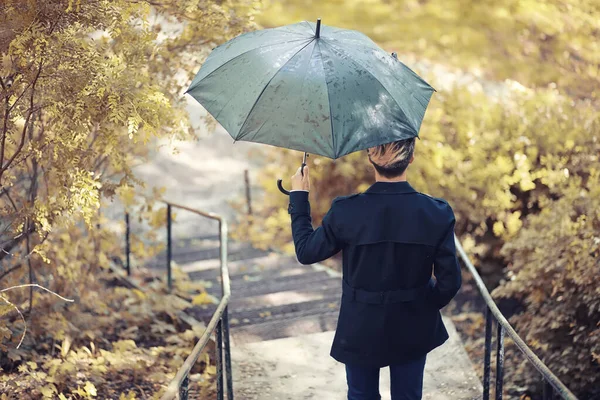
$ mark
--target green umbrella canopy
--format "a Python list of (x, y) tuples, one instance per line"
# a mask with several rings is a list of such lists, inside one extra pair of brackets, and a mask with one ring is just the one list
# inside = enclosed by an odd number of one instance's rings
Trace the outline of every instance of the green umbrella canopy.
[(206, 108), (235, 140), (262, 143), (328, 157), (334, 159), (362, 149), (403, 139), (417, 137), (427, 106), (434, 90), (431, 86), (405, 65), (381, 49), (370, 39), (360, 32), (321, 25), (305, 21), (297, 24), (251, 32), (239, 36), (214, 49), (193, 80), (187, 92)]

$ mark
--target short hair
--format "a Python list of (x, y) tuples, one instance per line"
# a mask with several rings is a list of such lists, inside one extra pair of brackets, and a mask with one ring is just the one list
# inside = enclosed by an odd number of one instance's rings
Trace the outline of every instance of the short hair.
[(380, 175), (387, 178), (394, 178), (403, 174), (409, 165), (414, 153), (415, 143), (415, 138), (410, 138), (381, 145), (368, 149), (369, 160)]

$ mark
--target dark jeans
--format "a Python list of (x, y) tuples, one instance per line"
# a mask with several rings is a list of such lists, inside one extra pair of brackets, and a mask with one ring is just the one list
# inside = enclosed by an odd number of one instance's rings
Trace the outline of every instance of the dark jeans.
[[(426, 356), (421, 358), (407, 363), (392, 365), (390, 366), (391, 400), (420, 400), (422, 396), (423, 379)], [(380, 400), (379, 387), (379, 382), (380, 368), (360, 367), (346, 364), (346, 369), (348, 388), (348, 400)]]

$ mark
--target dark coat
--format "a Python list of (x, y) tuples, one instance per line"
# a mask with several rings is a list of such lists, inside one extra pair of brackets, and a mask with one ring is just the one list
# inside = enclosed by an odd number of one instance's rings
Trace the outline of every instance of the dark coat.
[(387, 183), (377, 182), (364, 193), (335, 199), (321, 226), (314, 231), (311, 224), (310, 209), (307, 192), (291, 192), (289, 210), (292, 221), (292, 232), (298, 260), (304, 264), (312, 264), (328, 258), (343, 250), (343, 292), (337, 328), (330, 356), (343, 363), (381, 367), (418, 358), (444, 343), (449, 338), (439, 310), (450, 302), (461, 286), (461, 272), (455, 253), (454, 232), (455, 218), (452, 210), (446, 201), (418, 193), (406, 182)]

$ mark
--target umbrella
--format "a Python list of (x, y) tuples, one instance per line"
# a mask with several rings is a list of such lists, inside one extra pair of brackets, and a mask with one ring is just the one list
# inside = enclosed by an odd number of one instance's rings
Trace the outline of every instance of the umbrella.
[(417, 137), (425, 112), (434, 89), (407, 66), (380, 48), (365, 35), (357, 31), (324, 26), (319, 19), (316, 24), (307, 21), (277, 28), (261, 30), (243, 34), (219, 46), (213, 50), (195, 77), (186, 92), (194, 98), (224, 127), (234, 140), (262, 143), (304, 152), (309, 153), (336, 159), (352, 152), (399, 140)]

